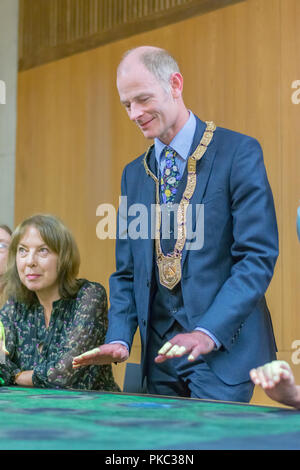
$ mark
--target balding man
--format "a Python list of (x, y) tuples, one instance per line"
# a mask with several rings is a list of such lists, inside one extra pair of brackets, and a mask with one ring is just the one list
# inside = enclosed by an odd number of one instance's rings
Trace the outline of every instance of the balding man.
[[(257, 365), (275, 358), (275, 344), (270, 317), (264, 295), (271, 279), (278, 254), (277, 229), (272, 195), (267, 178), (260, 146), (253, 138), (215, 126), (213, 122), (203, 122), (186, 107), (183, 98), (183, 77), (174, 58), (166, 51), (158, 48), (143, 46), (127, 52), (120, 63), (117, 73), (117, 86), (121, 101), (131, 121), (137, 125), (145, 137), (155, 141), (145, 153), (126, 166), (123, 173), (121, 186), (128, 213), (121, 204), (116, 249), (116, 272), (110, 277), (110, 299), (109, 326), (105, 345), (74, 359), (74, 366), (127, 360), (137, 326), (140, 330), (142, 350), (142, 377), (146, 379), (148, 392), (153, 394), (248, 402), (251, 398), (254, 386), (249, 376), (249, 370)], [(132, 215), (137, 204), (147, 210), (139, 220), (143, 228), (139, 236), (133, 229), (136, 221)], [(151, 231), (153, 208), (155, 208), (155, 232)]]

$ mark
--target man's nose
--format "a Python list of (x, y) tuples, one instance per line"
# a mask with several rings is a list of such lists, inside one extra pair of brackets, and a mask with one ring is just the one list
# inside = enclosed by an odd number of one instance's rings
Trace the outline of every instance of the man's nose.
[(130, 109), (129, 116), (132, 121), (136, 121), (137, 120), (143, 115), (143, 111), (141, 106), (140, 105), (136, 103), (132, 103)]

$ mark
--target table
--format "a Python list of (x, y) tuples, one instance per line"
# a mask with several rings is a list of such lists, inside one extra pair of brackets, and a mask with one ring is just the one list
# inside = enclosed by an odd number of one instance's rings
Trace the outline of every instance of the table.
[(14, 385), (14, 387), (0, 387), (0, 450), (92, 450), (101, 449), (126, 450), (169, 449), (178, 450), (221, 449), (225, 450), (268, 449), (300, 449), (300, 411), (286, 408), (250, 405), (237, 403), (129, 394), (88, 391), (22, 388)]

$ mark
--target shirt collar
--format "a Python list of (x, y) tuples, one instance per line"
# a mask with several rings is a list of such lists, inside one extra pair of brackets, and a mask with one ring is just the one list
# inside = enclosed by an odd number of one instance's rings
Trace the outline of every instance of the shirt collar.
[[(175, 150), (182, 159), (187, 160), (189, 153), (193, 140), (196, 128), (196, 119), (193, 113), (189, 110), (189, 118), (183, 127), (176, 135), (170, 143), (170, 147)], [(166, 145), (157, 138), (154, 139), (155, 152), (155, 156), (159, 165), (160, 162), (160, 156), (163, 149)]]

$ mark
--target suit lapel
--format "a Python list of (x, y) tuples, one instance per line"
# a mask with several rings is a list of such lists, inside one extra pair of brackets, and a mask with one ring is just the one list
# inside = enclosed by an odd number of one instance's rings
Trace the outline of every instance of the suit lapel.
[[(148, 279), (150, 280), (152, 276), (153, 262), (154, 240), (155, 230), (155, 215), (156, 193), (156, 187), (155, 182), (151, 176), (147, 174), (144, 168), (143, 161), (141, 163), (143, 167), (142, 171), (141, 188), (141, 193), (139, 199), (140, 203), (144, 205), (147, 210), (148, 236), (144, 241), (144, 252), (147, 274), (148, 272)], [(154, 145), (148, 154), (147, 163), (149, 168), (156, 176), (156, 169), (155, 158)]]

